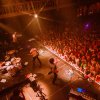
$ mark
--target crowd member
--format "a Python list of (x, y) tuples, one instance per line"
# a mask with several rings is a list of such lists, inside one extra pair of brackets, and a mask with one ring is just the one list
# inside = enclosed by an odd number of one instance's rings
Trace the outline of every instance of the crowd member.
[(98, 75), (97, 74), (95, 79), (97, 83), (98, 82), (100, 85), (100, 72)]

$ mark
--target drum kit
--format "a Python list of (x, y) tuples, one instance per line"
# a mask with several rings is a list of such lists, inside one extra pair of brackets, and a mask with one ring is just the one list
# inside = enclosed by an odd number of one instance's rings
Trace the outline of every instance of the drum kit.
[(13, 54), (17, 51), (15, 50), (11, 50), (7, 52), (5, 57), (5, 61), (7, 61), (13, 56), (11, 55), (15, 55)]
[(4, 69), (9, 70), (14, 68), (15, 67), (19, 67), (21, 64), (21, 58), (17, 58), (16, 57), (12, 58), (10, 61), (6, 61), (4, 65), (4, 66), (1, 67), (1, 69)]
[(19, 57), (15, 57), (11, 56), (17, 51), (15, 50), (12, 50), (8, 51), (5, 57), (5, 61), (2, 63), (0, 63), (0, 70), (2, 73), (2, 70), (7, 70), (7, 71), (11, 70), (16, 67), (17, 69), (20, 65), (21, 67), (21, 58)]
[(0, 70), (1, 78), (0, 76), (1, 79), (5, 77), (6, 78), (7, 78), (6, 75), (11, 76), (15, 75), (17, 72), (18, 71), (22, 68), (21, 62), (21, 58), (20, 57), (16, 57), (12, 56), (16, 51), (15, 50), (11, 50), (7, 52), (5, 58), (6, 58), (5, 61), (0, 62)]
[(19, 58), (14, 57), (12, 58), (11, 59), (12, 64), (20, 63), (21, 62), (21, 58), (17, 57)]
[(11, 50), (6, 53), (9, 55), (11, 55), (15, 53), (17, 51), (15, 50)]
[[(19, 63), (21, 60), (21, 58), (17, 58), (13, 56), (16, 52), (16, 50), (11, 50), (7, 51), (5, 58), (5, 61), (9, 61), (11, 58), (11, 63)], [(8, 62), (7, 63), (8, 65)]]

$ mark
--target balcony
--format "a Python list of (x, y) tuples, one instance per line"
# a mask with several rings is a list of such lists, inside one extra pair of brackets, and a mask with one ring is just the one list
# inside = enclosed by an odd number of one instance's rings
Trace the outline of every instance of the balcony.
[(0, 18), (6, 18), (16, 16), (25, 14), (30, 13), (38, 12), (48, 10), (57, 8), (56, 7), (56, 0), (49, 0), (47, 3), (47, 0), (42, 0), (38, 1), (27, 1), (23, 3), (24, 2), (21, 3), (17, 2), (19, 3), (5, 4), (0, 6)]

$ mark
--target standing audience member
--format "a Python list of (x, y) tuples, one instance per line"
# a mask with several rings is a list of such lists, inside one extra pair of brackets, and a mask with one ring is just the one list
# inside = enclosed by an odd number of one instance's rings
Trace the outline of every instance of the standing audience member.
[(49, 60), (50, 66), (50, 73), (49, 71), (48, 75), (53, 73), (54, 76), (52, 82), (54, 85), (57, 79), (57, 75), (58, 77), (57, 73), (58, 73), (56, 64), (54, 62), (54, 58), (50, 58)]
[(95, 81), (99, 83), (100, 85), (100, 73), (97, 75), (96, 76)]

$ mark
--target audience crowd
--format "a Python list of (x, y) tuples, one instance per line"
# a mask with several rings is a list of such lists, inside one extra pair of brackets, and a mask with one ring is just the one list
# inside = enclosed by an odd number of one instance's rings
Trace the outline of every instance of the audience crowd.
[(50, 30), (45, 36), (41, 37), (40, 41), (42, 41), (40, 42), (44, 44), (43, 45), (52, 51), (63, 59), (66, 60), (66, 61), (74, 66), (83, 73), (85, 78), (94, 80), (95, 81), (99, 83), (100, 85), (100, 41), (97, 37), (96, 39), (96, 34), (92, 33), (89, 32), (91, 31), (80, 31), (80, 30), (76, 28), (73, 32), (71, 29), (67, 28), (65, 28), (64, 32), (55, 32)]

